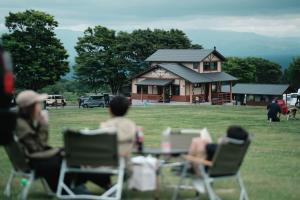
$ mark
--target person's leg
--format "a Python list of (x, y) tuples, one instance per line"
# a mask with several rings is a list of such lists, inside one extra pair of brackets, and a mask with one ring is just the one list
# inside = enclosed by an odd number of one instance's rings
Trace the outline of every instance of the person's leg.
[(281, 119), (276, 116), (275, 115), (272, 119), (273, 122), (279, 122), (280, 120)]
[(206, 145), (206, 158), (208, 161), (212, 161), (214, 155), (218, 146), (217, 144), (210, 144)]
[(56, 192), (60, 171), (61, 164), (62, 160), (61, 156), (58, 154), (56, 155), (46, 159), (34, 159), (30, 160), (30, 164), (31, 166), (35, 171), (37, 177), (43, 177), (46, 181), (53, 192)]

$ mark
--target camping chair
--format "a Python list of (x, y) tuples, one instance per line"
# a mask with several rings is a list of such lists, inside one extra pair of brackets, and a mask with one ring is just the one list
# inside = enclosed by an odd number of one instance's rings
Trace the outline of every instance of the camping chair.
[(176, 200), (177, 199), (181, 183), (186, 175), (189, 164), (191, 162), (199, 164), (199, 168), (204, 184), (206, 190), (208, 194), (209, 200), (220, 200), (220, 198), (214, 191), (212, 186), (213, 182), (219, 180), (219, 179), (234, 178), (236, 179), (239, 185), (240, 189), (240, 200), (248, 200), (248, 196), (241, 177), (239, 170), (251, 141), (250, 138), (246, 141), (237, 140), (225, 137), (222, 143), (218, 145), (217, 149), (212, 161), (203, 160), (196, 157), (190, 156), (186, 156), (187, 161), (182, 171), (181, 178), (177, 186), (174, 191), (172, 200)]
[[(7, 154), (10, 160), (13, 167), (4, 191), (4, 195), (8, 197), (12, 196), (11, 195), (11, 188), (13, 180), (17, 177), (24, 178), (24, 183), (22, 179), (21, 181), (22, 189), (18, 197), (18, 199), (22, 200), (26, 200), (30, 189), (34, 180), (36, 180), (40, 177), (36, 177), (35, 174), (34, 170), (31, 169), (26, 158), (24, 151), (20, 144), (17, 142), (17, 138), (14, 138), (8, 145), (4, 146)], [(49, 195), (53, 195), (53, 194), (47, 183), (44, 178), (40, 178), (41, 181), (47, 194)]]
[[(171, 149), (187, 150), (188, 151), (192, 142), (193, 138), (200, 137), (201, 131), (200, 129), (182, 129), (178, 130), (172, 130), (170, 133), (170, 139)], [(164, 160), (166, 161), (161, 161), (161, 170), (166, 169), (168, 168), (176, 171), (176, 168), (181, 168), (184, 164), (184, 162), (182, 161), (173, 162), (168, 160)], [(162, 185), (166, 186), (167, 185), (173, 185), (171, 184), (166, 184), (164, 179), (165, 175), (161, 172), (161, 181)], [(186, 185), (181, 187), (189, 188), (190, 187), (188, 183)]]
[[(124, 158), (119, 158), (118, 151), (118, 146), (116, 130), (114, 129), (99, 129), (97, 130), (84, 130), (80, 131), (68, 130), (64, 131), (65, 158), (62, 163), (57, 192), (57, 197), (61, 199), (81, 199), (114, 200), (120, 200), (122, 192), (125, 164)], [(97, 174), (108, 174), (117, 175), (117, 183), (101, 195), (74, 194), (68, 185), (64, 181), (65, 177), (67, 173), (77, 173), (86, 174), (90, 173)]]

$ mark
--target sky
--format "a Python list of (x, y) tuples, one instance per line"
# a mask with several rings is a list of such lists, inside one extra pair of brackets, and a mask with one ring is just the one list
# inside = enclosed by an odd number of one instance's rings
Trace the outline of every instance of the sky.
[(165, 28), (163, 29), (176, 28), (187, 31), (192, 30), (210, 30), (223, 31), (246, 32), (253, 33), (265, 36), (280, 37), (296, 37), (300, 36), (300, 0), (198, 0), (0, 0), (0, 30), (5, 29), (4, 22), (4, 18), (10, 12), (22, 11), (26, 9), (36, 9), (45, 11), (55, 16), (60, 25), (59, 29), (78, 31), (82, 31), (88, 27), (100, 24), (116, 30), (124, 30), (128, 31), (139, 28)]
[(213, 48), (215, 45), (219, 51), (225, 56), (239, 56), (241, 57), (252, 56), (262, 57), (278, 63), (285, 69), (295, 56), (299, 56), (300, 52), (300, 0), (0, 0), (0, 33), (6, 32), (5, 21), (5, 17), (11, 12), (25, 11), (27, 9), (34, 9), (44, 11), (54, 16), (59, 23), (56, 33), (63, 43), (68, 52), (70, 62), (75, 63), (74, 58), (76, 55), (75, 46), (78, 38), (87, 27), (92, 27), (96, 25), (101, 25), (119, 31), (131, 31), (135, 29), (156, 28), (165, 29), (176, 28), (184, 31), (193, 43), (201, 44), (205, 48)]

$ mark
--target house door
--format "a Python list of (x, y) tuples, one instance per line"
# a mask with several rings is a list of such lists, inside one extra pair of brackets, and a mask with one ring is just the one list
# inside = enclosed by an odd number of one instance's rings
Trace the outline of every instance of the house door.
[(158, 95), (162, 95), (163, 93), (163, 87), (161, 86), (157, 86), (157, 93)]

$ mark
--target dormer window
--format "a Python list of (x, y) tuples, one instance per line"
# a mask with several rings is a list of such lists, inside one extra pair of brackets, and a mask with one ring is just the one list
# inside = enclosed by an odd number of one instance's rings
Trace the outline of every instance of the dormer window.
[(193, 69), (196, 70), (199, 68), (199, 63), (198, 62), (194, 62), (193, 65)]
[(205, 62), (203, 63), (204, 71), (217, 71), (218, 63), (216, 62)]

